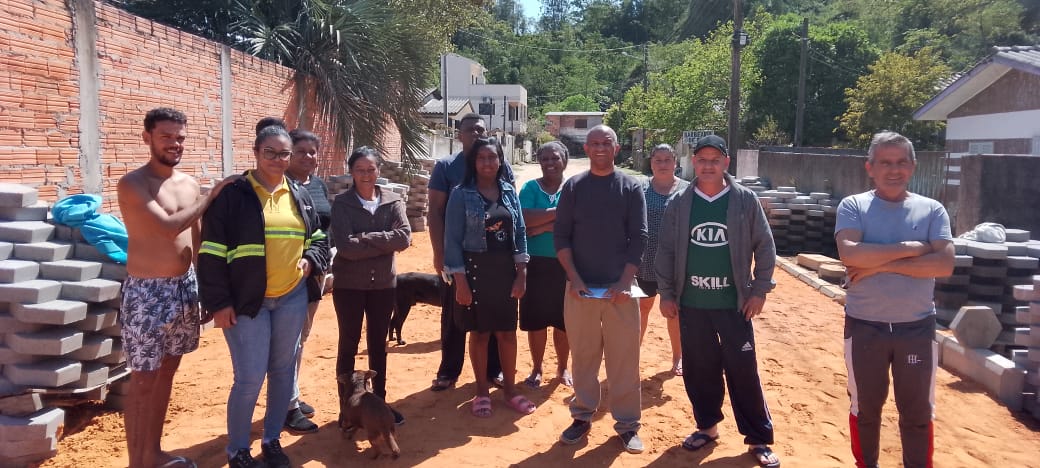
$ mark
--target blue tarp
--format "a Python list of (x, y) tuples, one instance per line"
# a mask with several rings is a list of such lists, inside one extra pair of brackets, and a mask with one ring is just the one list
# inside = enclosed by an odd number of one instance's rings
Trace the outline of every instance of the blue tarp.
[(85, 240), (114, 261), (121, 264), (126, 264), (128, 244), (127, 230), (121, 220), (109, 214), (98, 213), (101, 203), (101, 196), (86, 194), (71, 195), (59, 201), (51, 209), (54, 222), (73, 227), (79, 228)]

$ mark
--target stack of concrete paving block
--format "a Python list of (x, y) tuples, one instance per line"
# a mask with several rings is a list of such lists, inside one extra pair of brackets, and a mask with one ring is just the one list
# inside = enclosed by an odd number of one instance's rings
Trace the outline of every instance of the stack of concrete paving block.
[(37, 408), (26, 414), (3, 413), (4, 401), (26, 397), (26, 392), (64, 393), (103, 387), (113, 375), (125, 374), (124, 361), (116, 319), (121, 282), (126, 276), (126, 268), (109, 260), (84, 240), (77, 230), (48, 223), (49, 207), (37, 201), (36, 189), (22, 185), (0, 184), (0, 399), (0, 466), (18, 466), (52, 457), (56, 449), (64, 412), (54, 408)]
[(778, 253), (798, 253), (791, 249), (788, 240), (788, 229), (792, 212), (788, 207), (788, 201), (798, 196), (793, 187), (777, 187), (776, 189), (759, 192), (759, 200), (766, 213), (772, 232)]
[[(392, 161), (385, 162), (381, 169), (381, 177), (377, 180), (377, 184), (384, 189), (393, 191), (401, 196), (406, 205), (406, 213), (413, 231), (424, 231), (426, 227), (425, 218), (428, 211), (428, 196), (429, 174), (434, 163), (433, 159), (420, 159), (415, 162), (400, 163)], [(353, 183), (352, 176), (346, 174), (327, 178), (325, 183), (329, 186), (330, 202), (339, 194), (349, 189)]]
[(1040, 242), (1029, 240), (1030, 232), (1016, 229), (1006, 229), (1007, 239), (1004, 243), (985, 243), (955, 238), (956, 256), (954, 274), (949, 277), (936, 279), (935, 299), (937, 308), (937, 317), (940, 323), (948, 323), (958, 308), (964, 305), (978, 305), (990, 307), (1004, 327), (993, 345), (993, 350), (1011, 359), (1027, 355), (1025, 339), (1030, 324), (1026, 319), (1027, 302), (1017, 298), (1014, 291), (1017, 286), (1032, 284), (1032, 276), (1040, 272)]
[(1015, 363), (1006, 357), (987, 349), (1000, 333), (1001, 325), (992, 309), (984, 306), (965, 306), (960, 309), (951, 324), (952, 335), (947, 331), (940, 330), (936, 335), (936, 339), (939, 343), (939, 360), (943, 367), (981, 384), (991, 394), (1007, 407), (1015, 411), (1023, 408), (1026, 373), (1024, 369), (1017, 367)]
[(824, 280), (832, 284), (841, 284), (845, 275), (845, 268), (840, 260), (835, 258), (819, 254), (802, 253), (797, 255), (796, 260), (797, 264), (808, 269), (816, 272), (819, 278)]
[(347, 174), (343, 175), (330, 176), (325, 180), (329, 190), (330, 203), (334, 200), (335, 196), (348, 190), (353, 185), (353, 179), (351, 175)]
[(1032, 413), (1035, 418), (1040, 419), (1040, 379), (1040, 275), (1034, 275), (1032, 279), (1032, 284), (1026, 285), (1015, 285), (1014, 290), (1014, 295), (1017, 300), (1028, 302), (1028, 306), (1019, 309), (1017, 314), (1019, 323), (1028, 324), (1028, 328), (1024, 327), (1017, 333), (1018, 344), (1025, 346), (1025, 352), (1016, 357), (1015, 363), (1027, 371), (1024, 395), (1024, 409)]
[(755, 192), (762, 192), (767, 190), (771, 187), (768, 181), (764, 180), (758, 176), (744, 176), (739, 180), (740, 184), (746, 187)]
[(760, 201), (767, 214), (777, 248), (778, 253), (795, 254), (804, 252), (819, 253), (832, 257), (837, 257), (837, 251), (834, 239), (834, 226), (836, 214), (836, 206), (839, 200), (832, 199), (830, 194), (823, 192), (799, 193), (796, 187), (777, 187), (773, 190), (765, 190), (758, 192)]
[(57, 442), (63, 433), (65, 414), (64, 410), (57, 408), (45, 408), (38, 394), (29, 393), (0, 398), (0, 466), (7, 467), (29, 466), (53, 456), (57, 453)]
[(413, 161), (402, 162), (400, 174), (395, 178), (391, 178), (395, 182), (409, 186), (406, 202), (406, 214), (413, 232), (426, 231), (426, 216), (428, 212), (428, 198), (430, 174), (435, 163), (434, 159), (421, 158)]
[(967, 287), (970, 282), (970, 274), (974, 259), (967, 251), (967, 242), (960, 239), (954, 239), (955, 259), (953, 275), (943, 278), (936, 278), (936, 284), (934, 294), (934, 300), (937, 311), (936, 315), (938, 323), (947, 326), (951, 323), (959, 309), (967, 303), (968, 299)]
[(413, 232), (421, 232), (426, 230), (426, 219), (429, 209), (429, 175), (425, 175), (419, 174), (412, 177), (410, 197), (406, 209), (406, 214), (408, 218)]
[[(84, 240), (77, 229), (47, 223), (47, 210), (39, 210), (36, 191), (28, 187), (0, 184), (0, 313), (0, 396), (28, 391), (41, 392), (45, 395), (69, 394), (103, 387), (113, 378), (125, 374), (125, 359), (120, 342), (117, 320), (121, 282), (126, 276), (125, 267), (113, 262)], [(25, 443), (39, 454), (54, 450), (46, 439), (41, 438)], [(53, 438), (53, 431), (44, 431), (46, 436)], [(0, 452), (4, 456), (12, 456), (12, 452)], [(29, 426), (39, 426), (33, 421)]]

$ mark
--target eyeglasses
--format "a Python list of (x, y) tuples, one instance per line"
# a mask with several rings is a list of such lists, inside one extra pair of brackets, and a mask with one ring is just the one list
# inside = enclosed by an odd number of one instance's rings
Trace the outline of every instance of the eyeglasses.
[(292, 151), (287, 151), (277, 152), (272, 148), (266, 147), (261, 150), (262, 157), (267, 160), (273, 160), (277, 159), (282, 160), (288, 160), (293, 155)]

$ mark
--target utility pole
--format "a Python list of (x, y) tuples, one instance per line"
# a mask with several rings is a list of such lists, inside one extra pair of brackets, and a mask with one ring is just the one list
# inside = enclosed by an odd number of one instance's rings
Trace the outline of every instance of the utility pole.
[[(441, 69), (442, 97), (444, 120), (447, 132), (451, 132), (451, 123), (448, 111), (448, 95), (447, 72), (447, 53), (443, 53), (441, 60)], [(449, 137), (454, 136), (449, 133)]]
[(801, 33), (801, 49), (798, 88), (796, 111), (796, 117), (793, 144), (794, 148), (802, 146), (804, 120), (805, 100), (805, 91), (807, 68), (808, 38), (808, 18), (803, 18)]
[[(642, 48), (643, 50), (643, 96), (644, 100), (647, 99), (648, 85), (648, 45), (645, 41)], [(645, 126), (641, 128), (642, 134), (642, 157), (646, 158), (647, 145), (646, 142), (646, 130)]]
[(733, 0), (734, 29), (732, 42), (731, 65), (731, 84), (729, 104), (730, 104), (728, 124), (729, 149), (731, 154), (729, 169), (730, 175), (736, 175), (736, 166), (737, 160), (736, 153), (738, 149), (738, 135), (740, 100), (740, 78), (741, 60), (740, 56), (743, 43), (746, 38), (742, 29), (743, 20), (742, 5), (742, 0)]

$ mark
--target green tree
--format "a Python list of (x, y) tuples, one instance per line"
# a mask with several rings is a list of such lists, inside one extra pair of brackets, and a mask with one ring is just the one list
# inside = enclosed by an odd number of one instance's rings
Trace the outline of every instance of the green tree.
[(544, 31), (558, 31), (570, 24), (571, 10), (571, 6), (569, 0), (542, 0), (541, 15), (539, 21), (540, 28)]
[[(817, 26), (810, 23), (806, 82), (805, 107), (802, 144), (808, 146), (831, 146), (838, 119), (845, 111), (844, 90), (854, 85), (858, 77), (866, 73), (868, 65), (876, 60), (877, 52), (862, 29), (850, 22), (834, 22)], [(760, 39), (752, 42), (751, 50), (762, 77), (761, 85), (751, 90), (748, 97), (749, 125), (753, 132), (770, 120), (788, 135), (794, 135), (801, 47), (800, 42), (801, 18), (794, 15), (784, 15), (773, 20), (767, 15), (759, 15), (760, 20), (768, 24)]]
[[(400, 133), (406, 154), (411, 157), (422, 151), (425, 128), (418, 114), (420, 100), (430, 80), (439, 52), (446, 47), (448, 32), (473, 20), (468, 6), (445, 1), (404, 0), (134, 0), (126, 4), (131, 11), (225, 43), (257, 56), (280, 63), (293, 69), (296, 96), (314, 95), (313, 103), (301, 100), (301, 117), (317, 115), (310, 126), (331, 129), (343, 147), (360, 144), (380, 146), (380, 136), (386, 126), (395, 124)], [(305, 111), (305, 105), (317, 106)]]
[(518, 35), (525, 33), (527, 29), (527, 21), (521, 4), (515, 0), (495, 0), (492, 10), (495, 20), (500, 21), (510, 26), (513, 32)]
[[(624, 112), (626, 128), (649, 128), (648, 140), (675, 143), (684, 130), (708, 129), (724, 135), (727, 124), (730, 71), (730, 39), (732, 35), (732, 22), (719, 27), (706, 41), (691, 40), (684, 43), (686, 50), (685, 58), (681, 64), (650, 75), (649, 86), (645, 93), (639, 85), (628, 90), (620, 107)], [(760, 82), (760, 74), (754, 61), (750, 60), (750, 49), (744, 49), (742, 59), (746, 65), (742, 68), (741, 81), (741, 92), (745, 95)], [(757, 31), (755, 24), (747, 23), (748, 30)], [(741, 105), (741, 114), (746, 113), (746, 104)]]
[[(942, 51), (945, 59), (953, 66), (960, 69), (970, 66), (978, 59), (989, 54), (991, 47), (995, 45), (1018, 45), (1030, 43), (1037, 38), (1031, 36), (1022, 28), (1023, 8), (1016, 0), (904, 0), (892, 32), (894, 45), (899, 46), (922, 30), (931, 31), (933, 36), (948, 38), (948, 46), (935, 49)], [(944, 44), (932, 44), (939, 47)]]
[(950, 69), (942, 60), (938, 52), (925, 47), (912, 56), (894, 52), (885, 53), (869, 68), (870, 72), (858, 79), (855, 87), (845, 91), (848, 109), (840, 118), (840, 130), (845, 133), (853, 146), (866, 147), (869, 143), (872, 135), (881, 130), (897, 131), (914, 141), (916, 146), (925, 149), (941, 147), (940, 132), (945, 123), (932, 121), (917, 121), (912, 118), (912, 113), (934, 95), (938, 85), (952, 74)]
[(543, 109), (547, 112), (553, 111), (574, 112), (596, 112), (600, 111), (600, 104), (595, 100), (583, 95), (573, 95), (564, 99), (557, 104), (546, 105)]
[(642, 62), (639, 50), (614, 37), (605, 37), (596, 32), (584, 32), (568, 24), (557, 31), (542, 31), (516, 36), (510, 33), (508, 25), (490, 18), (482, 18), (476, 26), (461, 31), (452, 39), (459, 53), (481, 63), (486, 69), (488, 83), (519, 83), (526, 87), (532, 114), (538, 113), (543, 106), (557, 104), (568, 96), (582, 95), (606, 106), (619, 100), (623, 92), (635, 79), (641, 79), (641, 73), (633, 74), (633, 70)]

